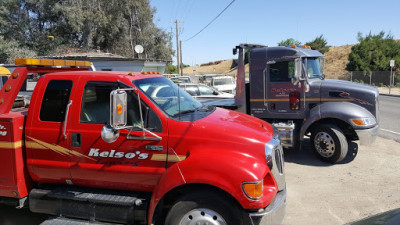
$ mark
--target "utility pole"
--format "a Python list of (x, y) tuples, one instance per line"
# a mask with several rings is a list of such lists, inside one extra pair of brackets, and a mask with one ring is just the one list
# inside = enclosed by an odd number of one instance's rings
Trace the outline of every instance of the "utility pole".
[(182, 57), (183, 59), (182, 52), (182, 41), (179, 41), (180, 56), (180, 68), (181, 66), (180, 70), (181, 68), (180, 73), (182, 77), (183, 74), (183, 68)]
[(183, 23), (183, 21), (181, 21), (175, 20), (177, 21), (172, 21), (169, 23), (176, 23), (176, 45), (177, 51), (176, 49), (177, 57), (177, 71), (179, 75), (180, 73), (180, 59), (179, 42), (179, 30), (178, 23)]

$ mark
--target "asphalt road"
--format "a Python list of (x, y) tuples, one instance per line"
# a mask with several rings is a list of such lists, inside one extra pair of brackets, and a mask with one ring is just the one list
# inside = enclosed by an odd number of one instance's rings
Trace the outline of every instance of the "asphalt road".
[(380, 106), (380, 129), (378, 135), (381, 137), (394, 140), (398, 142), (400, 142), (400, 97), (397, 97), (380, 95), (379, 101), (380, 101), (379, 108)]

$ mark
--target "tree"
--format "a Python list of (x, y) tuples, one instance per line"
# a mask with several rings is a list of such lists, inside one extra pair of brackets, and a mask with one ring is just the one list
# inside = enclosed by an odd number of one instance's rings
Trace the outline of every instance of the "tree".
[(139, 44), (144, 47), (144, 55), (148, 58), (167, 60), (171, 60), (174, 53), (172, 49), (172, 35), (157, 27), (152, 20), (156, 9), (150, 7), (149, 0), (0, 0), (0, 36), (6, 41), (16, 41), (20, 46), (36, 51), (38, 55), (48, 55), (64, 48), (73, 48), (101, 50), (129, 57), (137, 57), (133, 47)]
[(292, 38), (287, 38), (289, 39), (283, 40), (277, 44), (279, 45), (277, 46), (283, 46), (292, 45), (296, 45), (296, 46), (301, 44), (301, 42)]
[(324, 38), (322, 34), (318, 37), (317, 37), (312, 41), (306, 43), (305, 45), (308, 45), (312, 48), (310, 49), (316, 50), (324, 54), (324, 53), (329, 51), (329, 47), (327, 46), (327, 42), (325, 38)]
[(177, 72), (177, 67), (175, 65), (169, 64), (168, 63), (165, 73), (168, 74), (176, 74)]
[(15, 58), (28, 58), (36, 56), (36, 52), (33, 51), (25, 47), (21, 47), (16, 41), (7, 41), (0, 37), (0, 64), (13, 64)]
[(378, 34), (374, 35), (370, 33), (364, 37), (362, 33), (358, 33), (358, 38), (359, 44), (354, 45), (351, 49), (351, 51), (348, 57), (349, 61), (347, 65), (347, 70), (352, 71), (389, 71), (390, 67), (389, 63), (392, 58), (396, 61), (396, 65), (398, 66), (400, 62), (400, 42), (396, 42), (390, 34), (385, 35), (385, 31), (382, 31)]

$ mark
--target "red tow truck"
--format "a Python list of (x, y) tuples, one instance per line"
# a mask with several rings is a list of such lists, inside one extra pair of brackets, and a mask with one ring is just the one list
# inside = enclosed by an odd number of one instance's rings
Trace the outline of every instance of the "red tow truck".
[[(283, 218), (286, 204), (286, 191), (282, 147), (276, 131), (269, 123), (242, 113), (202, 105), (168, 79), (154, 73), (114, 72), (89, 71), (90, 62), (22, 58), (14, 60), (17, 66), (0, 91), (0, 202), (14, 205), (20, 208), (27, 206), (33, 212), (54, 215), (42, 224), (166, 224), (170, 225), (197, 224), (279, 224)], [(29, 108), (11, 108), (26, 77), (31, 74), (40, 76), (32, 95)]]

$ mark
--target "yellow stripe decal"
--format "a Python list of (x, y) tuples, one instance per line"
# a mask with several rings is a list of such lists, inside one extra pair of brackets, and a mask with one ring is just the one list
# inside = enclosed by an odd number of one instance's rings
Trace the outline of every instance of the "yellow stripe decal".
[(6, 142), (2, 141), (1, 143), (0, 141), (0, 148), (13, 149), (19, 148), (22, 147), (22, 141), (12, 142)]
[(76, 151), (70, 150), (58, 145), (55, 145), (47, 143), (31, 137), (29, 137), (30, 139), (34, 141), (40, 145), (41, 145), (44, 147), (54, 151), (55, 152), (62, 155), (72, 155), (80, 157), (84, 157), (94, 161), (96, 161), (96, 160), (90, 157), (80, 153)]
[(35, 142), (31, 141), (26, 141), (25, 144), (27, 148), (38, 149), (47, 149), (46, 147)]
[[(168, 154), (168, 159), (169, 162), (178, 162), (183, 160), (186, 159), (186, 156), (182, 155)], [(166, 154), (153, 154), (151, 160), (156, 161), (165, 161), (166, 159), (167, 154), (166, 156)]]

